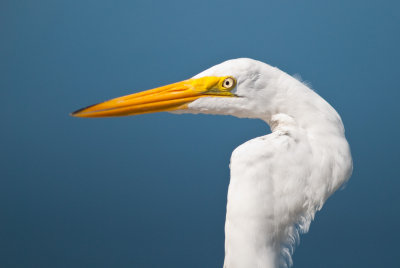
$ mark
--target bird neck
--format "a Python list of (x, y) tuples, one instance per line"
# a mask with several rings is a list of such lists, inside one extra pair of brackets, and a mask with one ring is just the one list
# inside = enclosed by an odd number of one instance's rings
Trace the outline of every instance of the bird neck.
[[(275, 99), (276, 106), (258, 114), (258, 118), (263, 119), (270, 125), (273, 134), (253, 139), (238, 147), (231, 156), (231, 179), (228, 192), (228, 201), (225, 228), (225, 259), (224, 268), (239, 268), (250, 267), (269, 268), (286, 267), (290, 266), (292, 253), (300, 232), (307, 232), (311, 221), (316, 211), (320, 209), (327, 198), (343, 184), (351, 172), (351, 158), (349, 148), (344, 136), (343, 124), (338, 114), (330, 105), (314, 92), (298, 81), (294, 81), (294, 85), (283, 89)], [(291, 149), (282, 161), (293, 160), (288, 162), (295, 166), (301, 167), (298, 171), (307, 170), (312, 167), (322, 171), (321, 176), (314, 180), (307, 181), (308, 192), (303, 194), (302, 188), (292, 187), (287, 183), (280, 183), (287, 179), (287, 167), (283, 166), (279, 174), (279, 168), (271, 164), (271, 158), (281, 146), (271, 147), (275, 143), (270, 143), (271, 137), (289, 137), (281, 144), (287, 144)], [(298, 210), (292, 210), (289, 218), (287, 208), (296, 199), (295, 205), (307, 199), (307, 206), (303, 207), (299, 205)], [(286, 94), (296, 94), (296, 98), (288, 98)], [(301, 182), (295, 179), (294, 185), (302, 186)], [(298, 173), (295, 177), (310, 176)], [(302, 161), (303, 157), (308, 157), (305, 165)], [(302, 152), (313, 152), (306, 155)], [(279, 194), (286, 193), (286, 197)]]
[(262, 226), (251, 226), (252, 224), (245, 220), (241, 221), (236, 219), (233, 221), (229, 221), (229, 215), (227, 215), (227, 219), (225, 227), (225, 253), (224, 268), (245, 268), (249, 267), (268, 268), (278, 268), (280, 259), (280, 245), (274, 244), (272, 240), (266, 241), (264, 236), (260, 237), (259, 231)]
[[(342, 121), (339, 115), (331, 105), (306, 85), (282, 71), (278, 70), (273, 83), (273, 86), (281, 89), (273, 97), (274, 101), (270, 103), (268, 110), (260, 114), (258, 118), (262, 119), (268, 123), (272, 131), (278, 126), (289, 124), (296, 124), (296, 127), (305, 131), (310, 135), (314, 137), (330, 135), (344, 137), (344, 129)], [(283, 118), (281, 115), (285, 115)]]

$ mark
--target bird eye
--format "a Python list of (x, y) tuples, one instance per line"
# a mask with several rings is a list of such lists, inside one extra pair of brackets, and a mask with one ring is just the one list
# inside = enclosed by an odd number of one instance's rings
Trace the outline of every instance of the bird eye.
[(231, 77), (226, 78), (222, 83), (222, 85), (224, 88), (228, 88), (228, 89), (233, 87), (235, 84), (235, 80)]

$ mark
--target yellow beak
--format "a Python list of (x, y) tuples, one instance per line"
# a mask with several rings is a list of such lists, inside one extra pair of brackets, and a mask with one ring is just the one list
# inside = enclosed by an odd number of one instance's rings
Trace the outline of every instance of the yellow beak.
[[(75, 111), (70, 115), (77, 117), (109, 117), (135, 115), (147, 113), (178, 110), (187, 108), (188, 104), (199, 98), (212, 96), (217, 97), (231, 97), (236, 95), (231, 92), (236, 83), (234, 79), (230, 77), (201, 77), (203, 78), (191, 79), (149, 90), (116, 98)], [(224, 87), (224, 81), (231, 78), (233, 82), (229, 88)]]

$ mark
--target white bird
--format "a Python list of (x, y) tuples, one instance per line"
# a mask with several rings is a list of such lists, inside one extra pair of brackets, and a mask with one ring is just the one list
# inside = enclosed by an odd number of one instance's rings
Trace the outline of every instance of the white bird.
[(76, 111), (71, 115), (79, 117), (100, 117), (134, 115), (146, 113), (166, 111), (177, 113), (200, 113), (230, 115), (242, 118), (257, 118), (263, 120), (270, 126), (272, 133), (246, 142), (233, 151), (230, 162), (231, 176), (228, 192), (225, 228), (225, 253), (224, 268), (263, 268), (290, 267), (292, 263), (291, 255), (299, 239), (299, 234), (307, 232), (316, 212), (321, 209), (326, 199), (345, 183), (352, 173), (352, 160), (349, 146), (345, 136), (342, 120), (336, 111), (322, 98), (304, 84), (279, 69), (255, 60), (242, 58), (227, 61), (206, 70), (188, 80), (130, 95), (117, 98)]

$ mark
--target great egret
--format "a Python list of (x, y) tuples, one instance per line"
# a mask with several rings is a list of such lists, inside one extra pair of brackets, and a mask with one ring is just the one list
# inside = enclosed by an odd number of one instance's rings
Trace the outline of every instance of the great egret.
[(344, 128), (340, 116), (327, 102), (301, 82), (277, 68), (255, 60), (243, 58), (227, 61), (212, 67), (187, 80), (138, 93), (117, 98), (81, 109), (71, 115), (79, 117), (99, 117), (122, 116), (165, 111), (177, 113), (200, 113), (230, 115), (243, 118), (257, 118), (265, 121), (271, 128), (271, 134), (255, 138), (241, 145), (232, 152), (230, 167), (231, 177), (229, 186), (225, 229), (225, 253), (224, 268), (258, 268), (287, 267), (292, 265), (292, 254), (300, 233), (307, 232), (316, 212), (321, 209), (326, 199), (348, 180), (352, 171), (352, 160), (349, 146), (344, 135)]

